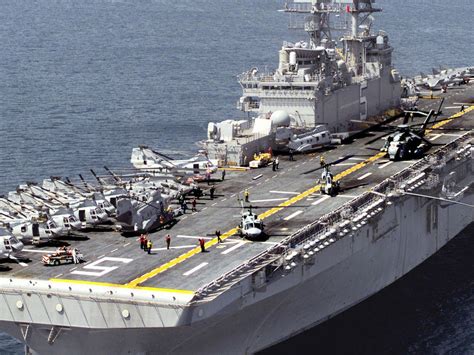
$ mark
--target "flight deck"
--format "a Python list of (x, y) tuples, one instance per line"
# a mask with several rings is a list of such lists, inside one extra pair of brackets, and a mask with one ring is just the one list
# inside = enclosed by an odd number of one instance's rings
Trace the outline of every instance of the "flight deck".
[[(5, 269), (0, 276), (32, 280), (36, 279), (60, 282), (105, 285), (133, 288), (142, 287), (174, 292), (193, 293), (216, 279), (278, 243), (310, 223), (366, 192), (388, 177), (415, 163), (417, 160), (391, 161), (382, 153), (368, 147), (379, 148), (384, 144), (382, 139), (366, 146), (366, 143), (385, 133), (373, 131), (350, 144), (338, 146), (332, 149), (305, 155), (295, 155), (295, 161), (290, 161), (287, 156), (280, 156), (279, 170), (273, 171), (271, 166), (253, 170), (227, 172), (225, 180), (217, 182), (214, 199), (210, 198), (207, 184), (202, 184), (205, 195), (197, 200), (196, 212), (189, 211), (178, 218), (175, 224), (149, 234), (153, 246), (150, 254), (141, 250), (137, 236), (124, 236), (110, 228), (78, 233), (48, 245), (36, 246), (26, 246), (17, 260), (2, 261), (0, 265)], [(474, 128), (474, 84), (460, 88), (450, 88), (447, 93), (437, 96), (446, 98), (436, 126), (439, 130), (429, 131), (426, 136), (430, 141), (439, 145), (446, 144), (467, 132), (449, 129), (460, 128), (468, 131)], [(244, 239), (238, 235), (236, 227), (240, 222), (243, 198), (246, 188), (249, 192), (249, 202), (244, 204), (245, 211), (251, 206), (253, 211), (258, 214), (265, 224), (265, 237), (255, 241)], [(321, 176), (321, 170), (305, 173), (318, 167), (322, 153), (327, 163), (346, 157), (341, 162), (331, 167), (331, 171), (341, 184), (342, 191), (336, 197), (320, 194), (318, 180)], [(44, 266), (41, 260), (43, 255), (54, 252), (59, 245), (68, 245), (79, 249), (84, 255), (86, 262), (79, 264), (67, 264), (56, 266)], [(437, 110), (440, 99), (420, 99), (419, 108), (425, 110)], [(201, 252), (198, 241), (200, 237), (206, 240), (206, 252)], [(167, 251), (165, 237), (169, 233), (171, 237), (171, 246)], [(218, 243), (215, 234), (216, 229), (221, 232), (223, 243)], [(421, 116), (414, 122), (422, 122)], [(431, 152), (439, 148), (433, 145)], [(463, 106), (464, 112), (458, 113)], [(440, 121), (449, 117), (453, 119)]]

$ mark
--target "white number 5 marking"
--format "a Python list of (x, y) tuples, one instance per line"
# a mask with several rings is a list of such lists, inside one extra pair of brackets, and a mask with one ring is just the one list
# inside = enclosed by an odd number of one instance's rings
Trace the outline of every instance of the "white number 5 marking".
[(124, 258), (108, 257), (104, 257), (94, 262), (83, 267), (83, 269), (90, 270), (97, 270), (95, 271), (81, 271), (77, 270), (70, 273), (88, 276), (94, 276), (99, 277), (104, 275), (120, 267), (118, 266), (99, 266), (101, 263), (109, 261), (110, 262), (120, 262), (126, 264), (130, 263), (133, 259)]

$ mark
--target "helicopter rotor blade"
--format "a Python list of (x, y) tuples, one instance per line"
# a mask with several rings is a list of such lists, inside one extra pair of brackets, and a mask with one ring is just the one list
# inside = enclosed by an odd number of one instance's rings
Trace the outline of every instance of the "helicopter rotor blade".
[(393, 133), (393, 131), (391, 131), (386, 133), (385, 133), (382, 135), (370, 140), (369, 141), (365, 143), (365, 145), (369, 145), (389, 135)]
[(330, 162), (316, 168), (303, 172), (302, 175), (306, 175), (321, 169), (328, 167), (332, 165), (335, 165), (351, 158), (355, 156), (352, 154), (348, 154), (350, 155), (347, 155), (334, 161)]

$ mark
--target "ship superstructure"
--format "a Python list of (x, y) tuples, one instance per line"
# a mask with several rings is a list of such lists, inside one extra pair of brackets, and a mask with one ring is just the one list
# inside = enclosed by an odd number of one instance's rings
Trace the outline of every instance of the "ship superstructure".
[[(240, 110), (255, 114), (261, 118), (271, 120), (272, 113), (284, 111), (291, 116), (291, 123), (285, 127), (309, 129), (318, 125), (324, 125), (333, 133), (346, 132), (356, 130), (360, 121), (364, 121), (373, 116), (380, 116), (389, 109), (399, 108), (401, 91), (399, 74), (392, 66), (392, 48), (389, 43), (388, 35), (382, 31), (375, 33), (372, 29), (373, 13), (381, 11), (373, 6), (374, 0), (337, 1), (327, 0), (307, 0), (286, 4), (284, 11), (293, 16), (305, 16), (303, 21), (294, 20), (290, 22), (290, 28), (303, 29), (307, 32), (309, 40), (294, 43), (284, 42), (279, 52), (279, 64), (277, 69), (272, 72), (261, 72), (255, 67), (240, 75), (238, 80), (244, 92), (237, 105)], [(211, 124), (206, 145), (210, 156), (225, 163), (241, 164), (262, 147), (262, 139), (267, 147), (278, 148), (275, 143), (275, 134), (279, 126), (274, 124), (263, 136), (261, 131), (246, 135), (246, 143), (238, 142), (238, 135), (230, 138), (219, 134), (220, 130), (229, 125), (242, 126), (242, 122), (251, 127), (257, 122), (253, 119), (246, 121), (234, 121), (228, 120), (221, 123)], [(337, 25), (332, 25), (331, 17), (343, 15), (350, 20), (351, 31), (340, 38), (339, 46), (333, 38), (332, 29), (340, 31), (345, 29), (340, 19)], [(241, 155), (234, 157), (236, 149)], [(230, 158), (225, 154), (232, 151)]]

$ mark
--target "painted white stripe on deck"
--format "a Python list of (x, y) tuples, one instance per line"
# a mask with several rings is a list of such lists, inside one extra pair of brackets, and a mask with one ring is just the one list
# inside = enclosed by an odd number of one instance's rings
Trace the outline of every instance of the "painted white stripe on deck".
[(286, 198), (277, 198), (273, 199), (269, 199), (255, 200), (250, 201), (252, 202), (267, 202), (280, 201), (284, 201), (288, 199)]
[(317, 205), (321, 203), (331, 197), (328, 195), (326, 195), (317, 200), (312, 203), (311, 205)]
[(38, 250), (26, 249), (21, 250), (24, 252), (39, 253), (54, 253), (57, 251), (55, 250)]
[(359, 177), (358, 180), (362, 180), (366, 178), (371, 175), (373, 174), (370, 172), (368, 173), (367, 173)]
[(364, 161), (367, 159), (363, 158), (352, 157), (348, 159), (351, 160), (360, 161)]
[(441, 137), (443, 134), (434, 134), (436, 135), (432, 135), (430, 139), (432, 141), (433, 141)]
[(238, 243), (231, 247), (221, 253), (221, 254), (225, 255), (242, 246), (242, 245), (246, 244), (245, 242), (242, 242)]
[[(194, 248), (198, 245), (183, 245), (181, 246), (170, 246), (170, 249), (181, 249), (190, 248)], [(167, 250), (167, 248), (166, 247), (162, 247), (160, 248), (152, 248), (151, 251), (158, 251)]]
[(19, 261), (19, 259), (18, 259), (14, 256), (10, 255), (10, 259), (14, 260), (20, 265), (23, 267), (27, 267), (27, 264), (23, 262)]
[(206, 262), (204, 262), (202, 263), (190, 270), (184, 273), (183, 272), (183, 276), (188, 276), (195, 272), (209, 264)]
[(460, 106), (453, 106), (449, 107), (444, 107), (444, 109), (459, 109), (462, 107)]
[(352, 166), (356, 164), (355, 162), (353, 163), (341, 163), (334, 165), (337, 166)]
[(209, 240), (213, 238), (214, 237), (206, 237), (196, 236), (182, 235), (178, 235), (175, 237), (179, 238), (183, 238), (196, 239), (202, 239), (200, 238), (207, 240), (205, 239)]
[(281, 191), (277, 191), (273, 190), (269, 192), (271, 193), (280, 194), (285, 194), (298, 195), (301, 193), (297, 192)]
[(292, 219), (302, 213), (304, 212), (302, 210), (298, 210), (300, 211), (297, 211), (286, 217), (283, 219), (287, 221)]
[(392, 164), (393, 162), (394, 161), (389, 161), (379, 166), (379, 169), (382, 169)]

